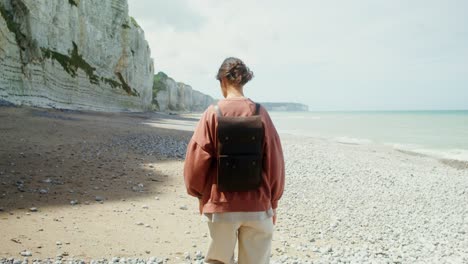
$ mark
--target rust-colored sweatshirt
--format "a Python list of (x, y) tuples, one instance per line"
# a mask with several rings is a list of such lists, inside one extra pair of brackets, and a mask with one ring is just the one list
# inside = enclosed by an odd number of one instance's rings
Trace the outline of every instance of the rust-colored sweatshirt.
[[(266, 211), (270, 208), (276, 209), (284, 189), (285, 179), (285, 171), (283, 154), (280, 139), (269, 115), (265, 108), (260, 107), (259, 113), (265, 128), (263, 170), (263, 184), (256, 190), (241, 192), (220, 192), (216, 185), (217, 167), (216, 157), (217, 127), (216, 111), (211, 105), (204, 113), (197, 126), (193, 136), (188, 146), (184, 168), (184, 178), (188, 194), (198, 198), (200, 203), (200, 213), (245, 212)], [(238, 97), (219, 100), (218, 105), (224, 116), (252, 116), (255, 111), (255, 103), (246, 97)]]

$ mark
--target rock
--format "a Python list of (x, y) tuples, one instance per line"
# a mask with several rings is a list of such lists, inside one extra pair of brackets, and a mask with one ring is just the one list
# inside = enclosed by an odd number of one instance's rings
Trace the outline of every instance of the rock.
[(44, 183), (50, 183), (53, 181), (49, 178), (47, 178), (41, 181)]
[(330, 227), (331, 229), (335, 229), (338, 225), (338, 224), (337, 220), (336, 222), (332, 222), (330, 225)]
[(95, 201), (99, 201), (97, 202), (102, 201), (104, 200), (104, 197), (100, 196), (95, 196)]
[(57, 245), (62, 245), (62, 242), (61, 241), (57, 241), (56, 244)]
[(136, 225), (144, 225), (144, 223), (142, 222), (136, 222)]
[(197, 251), (194, 258), (196, 259), (194, 260), (200, 260), (204, 259), (204, 256), (201, 251)]
[(17, 190), (21, 192), (25, 192), (24, 185), (22, 184), (18, 184), (17, 186)]
[(39, 193), (42, 194), (47, 194), (48, 192), (48, 190), (46, 189), (39, 189)]
[(20, 255), (25, 257), (32, 256), (32, 253), (30, 251), (24, 250), (26, 251), (22, 251), (20, 254)]
[(0, 21), (0, 45), (2, 49), (0, 55), (0, 99), (19, 105), (27, 105), (66, 109), (85, 109), (103, 111), (120, 111), (125, 110), (136, 111), (147, 110), (151, 108), (154, 68), (148, 44), (144, 37), (144, 32), (133, 19), (129, 17), (127, 0), (99, 1), (91, 5), (84, 1), (71, 0), (50, 2), (31, 0), (3, 0)]
[(330, 246), (326, 246), (321, 248), (320, 249), (320, 253), (325, 254), (332, 252), (332, 248)]
[(143, 204), (142, 209), (149, 209), (149, 206), (148, 205), (144, 205)]
[(185, 205), (181, 206), (178, 208), (181, 210), (188, 210), (188, 207)]
[(133, 186), (132, 189), (133, 191), (138, 192), (143, 192), (144, 190), (144, 184), (140, 183), (138, 184), (136, 185), (138, 186)]
[(78, 204), (78, 200), (71, 200), (70, 203), (71, 205), (75, 205)]
[(36, 212), (39, 210), (35, 207), (31, 207), (29, 210), (32, 212)]

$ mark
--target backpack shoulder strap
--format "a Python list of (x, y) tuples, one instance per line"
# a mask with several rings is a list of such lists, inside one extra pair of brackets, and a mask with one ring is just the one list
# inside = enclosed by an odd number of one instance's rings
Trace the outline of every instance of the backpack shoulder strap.
[(218, 105), (218, 103), (214, 103), (213, 106), (216, 112), (217, 116), (223, 116), (221, 111)]
[[(216, 104), (213, 104), (213, 106), (216, 112), (217, 116), (223, 116), (222, 112), (219, 107), (218, 103), (214, 103)], [(259, 103), (255, 103), (256, 105), (256, 107), (254, 115), (259, 115), (260, 107), (261, 105)]]
[(258, 103), (256, 103), (256, 106), (255, 115), (259, 115), (260, 107), (261, 105)]

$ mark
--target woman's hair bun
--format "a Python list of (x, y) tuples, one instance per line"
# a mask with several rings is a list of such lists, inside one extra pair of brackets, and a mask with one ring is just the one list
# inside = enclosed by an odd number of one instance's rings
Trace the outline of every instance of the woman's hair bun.
[(219, 69), (217, 74), (216, 79), (220, 81), (224, 77), (231, 83), (239, 86), (243, 86), (248, 82), (254, 77), (253, 73), (239, 58), (230, 57), (225, 59)]

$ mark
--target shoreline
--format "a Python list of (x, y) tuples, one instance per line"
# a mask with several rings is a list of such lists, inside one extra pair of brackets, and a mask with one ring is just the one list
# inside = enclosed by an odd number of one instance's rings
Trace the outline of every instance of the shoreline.
[[(116, 257), (125, 258), (126, 264), (151, 259), (151, 263), (193, 263), (200, 261), (208, 246), (208, 229), (200, 219), (196, 199), (187, 195), (183, 183), (183, 154), (197, 119), (192, 116), (163, 115), (156, 113), (118, 113), (72, 112), (49, 109), (21, 107), (0, 107), (2, 146), (0, 150), (0, 225), (0, 263), (10, 263), (5, 258), (23, 259), (20, 253), (26, 250), (33, 254), (28, 260), (53, 258), (66, 261), (70, 258), (88, 261), (106, 258), (109, 263)], [(287, 186), (278, 211), (278, 220), (272, 246), (272, 263), (327, 263), (339, 260), (351, 262), (458, 262), (468, 261), (468, 225), (462, 220), (468, 218), (468, 170), (452, 168), (460, 164), (444, 164), (432, 158), (403, 153), (385, 145), (368, 145), (344, 144), (330, 140), (280, 133), (286, 160)]]
[(393, 151), (416, 157), (432, 159), (433, 160), (441, 163), (447, 166), (449, 166), (458, 170), (468, 170), (468, 160), (459, 159), (453, 158), (447, 158), (443, 157), (433, 154), (429, 154), (420, 152), (413, 150), (400, 148), (396, 147), (391, 144), (375, 143), (371, 141), (359, 140), (353, 140), (345, 141), (341, 138), (331, 137), (322, 137), (307, 135), (302, 135), (290, 133), (284, 133), (278, 132), (282, 138), (300, 138), (314, 140), (319, 140), (328, 142), (332, 144), (337, 144), (355, 146), (361, 146), (365, 148), (374, 149), (383, 149), (387, 148), (387, 151)]

